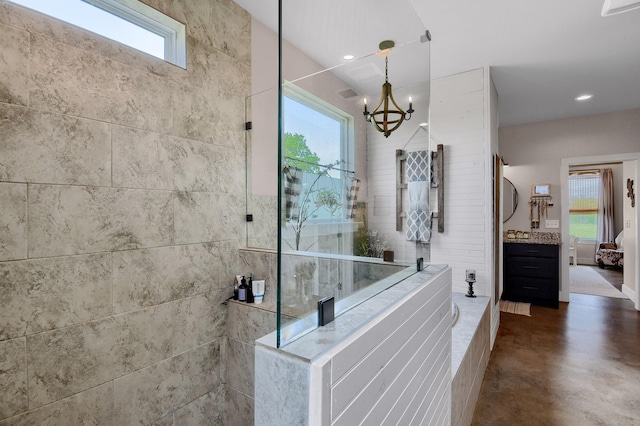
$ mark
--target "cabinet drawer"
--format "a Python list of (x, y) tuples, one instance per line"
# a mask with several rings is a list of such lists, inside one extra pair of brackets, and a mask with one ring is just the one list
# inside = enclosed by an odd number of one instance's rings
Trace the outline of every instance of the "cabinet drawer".
[(559, 254), (559, 246), (555, 245), (536, 244), (518, 243), (505, 243), (505, 254), (508, 256), (524, 256), (531, 257), (554, 258), (558, 258)]
[(539, 278), (556, 278), (558, 275), (558, 262), (557, 258), (545, 258), (519, 257), (513, 256), (506, 259), (505, 263), (507, 276), (522, 277), (520, 276)]
[(508, 290), (508, 294), (518, 296), (530, 298), (557, 298), (558, 294), (558, 290), (557, 281), (554, 279), (540, 279), (524, 277), (512, 279)]

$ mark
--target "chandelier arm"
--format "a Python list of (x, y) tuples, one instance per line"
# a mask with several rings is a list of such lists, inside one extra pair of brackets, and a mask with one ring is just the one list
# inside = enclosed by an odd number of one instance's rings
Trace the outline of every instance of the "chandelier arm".
[(393, 96), (391, 89), (391, 85), (389, 83), (389, 89), (388, 93), (389, 97), (390, 98), (393, 105), (397, 108), (398, 112), (402, 114), (403, 116), (405, 115), (405, 111), (397, 104)]

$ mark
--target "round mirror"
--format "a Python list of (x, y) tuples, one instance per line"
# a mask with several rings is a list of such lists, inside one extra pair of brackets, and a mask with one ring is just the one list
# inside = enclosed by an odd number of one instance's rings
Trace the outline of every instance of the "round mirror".
[(507, 222), (513, 215), (518, 205), (518, 194), (516, 189), (512, 182), (508, 178), (503, 178), (503, 214), (504, 218), (503, 223)]

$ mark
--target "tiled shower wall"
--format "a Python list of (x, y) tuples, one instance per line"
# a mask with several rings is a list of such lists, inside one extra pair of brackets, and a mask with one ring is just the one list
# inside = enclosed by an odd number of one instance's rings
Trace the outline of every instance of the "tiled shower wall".
[(187, 66), (186, 70), (4, 1), (0, 0), (0, 425), (17, 424), (221, 424), (226, 391), (223, 359), (226, 307), (222, 305), (238, 263), (238, 249), (244, 240), (245, 184), (244, 100), (250, 90), (250, 17), (232, 1), (144, 0), (149, 5), (187, 25)]

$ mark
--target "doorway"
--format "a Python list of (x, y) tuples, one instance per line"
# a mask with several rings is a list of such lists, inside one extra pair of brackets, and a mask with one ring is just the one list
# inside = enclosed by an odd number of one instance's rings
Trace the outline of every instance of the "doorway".
[[(633, 188), (637, 187), (640, 161), (640, 153), (627, 153), (625, 154), (615, 154), (600, 156), (565, 158), (561, 160), (561, 198), (563, 208), (561, 214), (561, 227), (562, 241), (569, 242), (569, 168), (573, 166), (591, 165), (623, 162), (623, 179), (632, 181)], [(625, 191), (623, 198), (623, 228), (625, 232), (625, 264), (622, 290), (634, 303), (636, 310), (640, 310), (639, 259), (640, 252), (637, 248), (639, 239), (638, 230), (638, 207), (632, 205), (631, 192), (628, 197)], [(569, 302), (570, 294), (569, 245), (564, 243), (561, 247), (561, 280), (560, 301)]]

